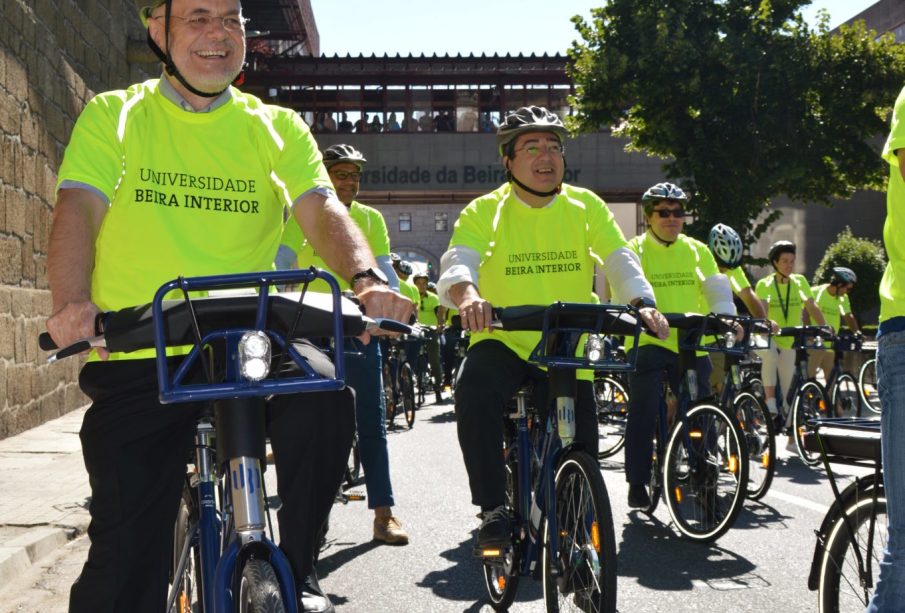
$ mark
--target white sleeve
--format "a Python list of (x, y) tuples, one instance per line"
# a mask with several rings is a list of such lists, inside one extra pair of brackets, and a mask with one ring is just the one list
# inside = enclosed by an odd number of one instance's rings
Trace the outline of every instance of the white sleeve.
[(638, 298), (647, 298), (651, 300), (655, 300), (653, 289), (649, 282), (645, 277), (636, 253), (626, 247), (622, 247), (611, 253), (604, 261), (604, 273), (610, 285), (612, 296), (612, 303), (617, 304), (627, 304)]
[(477, 288), (478, 270), (480, 263), (480, 254), (474, 249), (463, 246), (453, 246), (442, 255), (440, 266), (441, 270), (437, 285), (437, 290), (442, 305), (449, 308), (457, 309), (458, 305), (452, 302), (448, 294), (450, 287), (463, 282), (472, 282)]
[(383, 256), (378, 256), (375, 258), (378, 264), (379, 269), (387, 276), (390, 288), (398, 292), (399, 290), (399, 279), (392, 265), (391, 257), (388, 254)]
[(720, 273), (704, 279), (702, 286), (704, 295), (711, 312), (725, 314), (737, 314), (736, 308), (732, 298), (732, 288), (726, 275)]

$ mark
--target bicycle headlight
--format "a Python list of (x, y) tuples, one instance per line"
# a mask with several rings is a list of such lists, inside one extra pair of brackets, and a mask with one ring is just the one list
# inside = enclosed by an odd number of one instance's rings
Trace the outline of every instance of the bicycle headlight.
[(731, 349), (735, 346), (736, 340), (736, 335), (734, 331), (729, 331), (724, 334), (724, 345), (726, 349)]
[(589, 334), (585, 347), (585, 358), (591, 362), (597, 362), (602, 358), (604, 351), (602, 338), (596, 334)]
[(243, 377), (252, 381), (260, 381), (269, 375), (271, 356), (271, 344), (267, 335), (260, 331), (247, 331), (241, 337), (238, 346), (238, 355), (240, 370)]

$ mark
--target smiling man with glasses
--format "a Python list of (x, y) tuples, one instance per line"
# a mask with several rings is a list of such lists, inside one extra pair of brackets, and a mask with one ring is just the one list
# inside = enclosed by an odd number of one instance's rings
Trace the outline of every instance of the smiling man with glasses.
[[(658, 307), (665, 312), (736, 313), (728, 278), (719, 272), (715, 259), (707, 245), (683, 234), (687, 196), (682, 189), (671, 183), (659, 183), (646, 190), (641, 199), (648, 230), (629, 241), (628, 246), (640, 259), (644, 275), (652, 284)], [(652, 441), (665, 371), (672, 391), (677, 394), (679, 381), (677, 332), (673, 329), (665, 340), (642, 334), (637, 347), (625, 346), (630, 355), (637, 354), (636, 370), (630, 375), (630, 401), (625, 440), (625, 475), (629, 485), (628, 506), (634, 508), (644, 508), (651, 505), (647, 487), (651, 471)], [(696, 363), (701, 396), (707, 396), (712, 365), (705, 354)]]
[[(148, 41), (163, 63), (162, 77), (96, 95), (78, 116), (59, 171), (47, 263), (53, 306), (46, 327), (59, 347), (94, 334), (95, 315), (149, 302), (160, 285), (173, 278), (272, 270), (282, 231), (285, 211), (290, 211), (325, 262), (354, 289), (369, 315), (407, 321), (413, 307), (374, 272), (378, 265), (366, 240), (339, 199), (309, 129), (294, 111), (269, 104), (232, 86), (244, 63), (246, 46), (239, 0), (144, 0), (139, 16), (148, 29)], [(78, 380), (92, 402), (79, 433), (92, 492), (89, 557), (70, 594), (70, 611), (162, 612), (165, 606), (174, 527), (199, 405), (190, 404), (177, 409), (159, 404), (154, 350), (126, 353), (98, 351), (90, 356)], [(278, 476), (280, 544), (297, 579), (301, 610), (313, 613), (334, 610), (319, 587), (313, 569), (314, 549), (346, 467), (355, 429), (354, 396), (349, 388), (337, 391), (278, 396), (268, 402), (268, 425)], [(293, 345), (322, 376), (333, 376), (329, 358), (308, 342)], [(174, 368), (183, 359), (172, 354)]]
[[(540, 339), (540, 332), (489, 331), (492, 307), (552, 303), (557, 301), (591, 303), (595, 264), (601, 265), (623, 300), (636, 302), (647, 325), (666, 338), (666, 322), (653, 306), (653, 292), (607, 205), (594, 192), (563, 183), (565, 165), (563, 141), (568, 135), (559, 117), (542, 107), (522, 107), (506, 116), (497, 133), (497, 143), (508, 180), (502, 187), (467, 204), (456, 223), (448, 251), (442, 257), (438, 293), (444, 306), (458, 309), (463, 328), (471, 332), (471, 343), (456, 382), (455, 407), (459, 440), (471, 488), (472, 503), (480, 507), (483, 519), (476, 538), (477, 549), (507, 544), (512, 536), (509, 513), (505, 506), (505, 468), (502, 450), (503, 416), (508, 402), (524, 380), (533, 379), (537, 393), (546, 386), (546, 375), (527, 362), (528, 355)], [(598, 440), (595, 403), (590, 371), (581, 371), (576, 406), (576, 438), (594, 458), (597, 454)]]

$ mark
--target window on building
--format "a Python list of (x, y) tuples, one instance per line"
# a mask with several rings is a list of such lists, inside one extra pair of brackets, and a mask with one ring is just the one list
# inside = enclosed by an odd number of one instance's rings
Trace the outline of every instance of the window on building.
[(399, 225), (399, 232), (409, 232), (412, 230), (411, 215), (410, 213), (399, 213), (398, 221)]
[(448, 212), (440, 212), (435, 214), (435, 232), (448, 232)]

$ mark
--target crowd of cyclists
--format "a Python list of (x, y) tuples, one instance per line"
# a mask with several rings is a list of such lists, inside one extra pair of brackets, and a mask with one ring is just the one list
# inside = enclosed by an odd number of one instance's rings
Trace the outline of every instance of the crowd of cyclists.
[[(593, 191), (564, 183), (567, 132), (559, 116), (542, 107), (519, 107), (505, 116), (495, 132), (507, 182), (465, 206), (456, 224), (436, 282), (391, 251), (385, 223), (377, 211), (355, 200), (366, 155), (346, 143), (319, 150), (307, 126), (291, 111), (265, 104), (233, 87), (245, 56), (244, 26), (239, 0), (147, 0), (140, 15), (164, 68), (161, 78), (97, 96), (79, 117), (60, 171), (48, 261), (54, 313), (46, 326), (59, 347), (100, 332), (98, 313), (145, 303), (162, 282), (180, 276), (207, 275), (312, 265), (331, 271), (369, 316), (419, 322), (423, 340), (409, 339), (404, 357), (415, 367), (419, 390), (445, 402), (444, 387), (453, 388), (457, 432), (473, 503), (480, 510), (474, 552), (510, 547), (516, 538), (510, 480), (504, 457), (506, 406), (527, 380), (540, 404), (553, 394), (570, 398), (562, 414), (548, 418), (575, 421), (564, 445), (597, 460), (600, 442), (593, 372), (581, 370), (568, 395), (548, 389), (548, 375), (530, 357), (542, 334), (531, 330), (494, 330), (494, 308), (599, 301), (594, 292), (595, 268), (602, 268), (608, 287), (599, 288), (605, 301), (629, 306), (648, 332), (624, 347), (627, 360), (635, 365), (628, 377), (628, 410), (625, 424), (625, 480), (631, 509), (651, 508), (655, 426), (669, 387), (675, 396), (681, 395), (680, 334), (663, 313), (716, 313), (727, 317), (725, 346), (748, 341), (739, 312), (766, 321), (775, 334), (812, 322), (838, 332), (844, 322), (856, 334), (858, 327), (847, 296), (858, 279), (849, 268), (834, 266), (826, 283), (813, 288), (795, 269), (796, 244), (777, 240), (767, 254), (772, 271), (752, 286), (741, 266), (744, 247), (737, 232), (722, 223), (712, 227), (707, 243), (684, 234), (689, 194), (673, 183), (657, 183), (645, 191), (642, 202), (646, 231), (627, 240), (606, 204)], [(161, 610), (167, 591), (168, 538), (173, 525), (196, 413), (171, 411), (158, 402), (152, 353), (118, 354), (99, 349), (83, 369), (80, 382), (93, 401), (81, 433), (92, 493), (89, 559), (71, 594), (71, 610)], [(270, 399), (269, 428), (282, 503), (279, 534), (297, 582), (299, 609), (314, 613), (335, 610), (317, 582), (314, 549), (340, 480), (357, 427), (375, 539), (389, 544), (408, 544), (409, 536), (392, 512), (394, 502), (386, 437), (385, 343), (349, 340), (343, 349), (348, 356), (347, 389)], [(171, 193), (137, 205), (134, 195), (147, 190), (141, 169), (249, 179), (256, 207), (226, 215), (220, 210), (193, 211), (179, 206), (198, 185), (173, 184)], [(802, 348), (782, 333), (757, 350), (763, 384), (764, 417), (779, 425), (792, 424), (786, 404)], [(587, 578), (601, 569), (564, 570), (556, 589), (572, 595), (580, 610), (599, 611), (616, 599)], [(718, 351), (697, 353), (694, 399), (710, 396), (725, 381)], [(322, 372), (330, 373), (329, 348), (304, 340), (297, 349)], [(811, 376), (834, 366), (832, 351), (814, 351), (810, 357)], [(743, 461), (741, 447), (728, 454), (726, 472), (745, 475), (731, 463)], [(179, 351), (169, 357), (174, 368), (180, 361)], [(793, 447), (798, 433), (788, 432)]]

